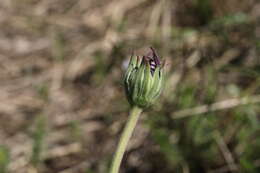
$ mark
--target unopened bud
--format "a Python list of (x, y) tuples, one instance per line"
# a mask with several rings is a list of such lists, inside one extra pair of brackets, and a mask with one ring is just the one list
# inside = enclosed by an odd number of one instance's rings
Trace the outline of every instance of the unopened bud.
[(159, 96), (161, 92), (164, 78), (163, 69), (164, 63), (161, 62), (154, 49), (152, 47), (151, 49), (146, 56), (141, 57), (133, 55), (132, 56), (128, 66), (127, 72), (126, 72), (124, 81), (125, 83), (125, 90), (127, 97), (128, 100), (131, 105), (137, 106), (143, 108), (147, 107), (153, 104)]

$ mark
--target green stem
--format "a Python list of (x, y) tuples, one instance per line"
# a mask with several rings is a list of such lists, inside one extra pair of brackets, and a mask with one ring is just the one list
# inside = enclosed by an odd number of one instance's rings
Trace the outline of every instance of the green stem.
[(131, 111), (130, 115), (123, 132), (120, 139), (116, 152), (114, 156), (111, 168), (109, 173), (118, 173), (119, 171), (120, 165), (124, 154), (129, 140), (137, 123), (140, 113), (141, 115), (142, 110), (141, 108), (134, 106)]

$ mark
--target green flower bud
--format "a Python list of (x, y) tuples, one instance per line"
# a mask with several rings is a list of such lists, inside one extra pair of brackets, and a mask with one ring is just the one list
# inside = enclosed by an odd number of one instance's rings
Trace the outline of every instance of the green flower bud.
[(125, 85), (125, 89), (126, 95), (128, 100), (131, 105), (136, 106), (143, 108), (147, 107), (154, 103), (159, 96), (161, 92), (164, 78), (163, 69), (164, 63), (161, 63), (159, 58), (154, 50), (151, 46), (151, 50), (148, 52), (149, 53), (141, 58), (137, 56), (132, 55), (126, 72), (124, 81)]

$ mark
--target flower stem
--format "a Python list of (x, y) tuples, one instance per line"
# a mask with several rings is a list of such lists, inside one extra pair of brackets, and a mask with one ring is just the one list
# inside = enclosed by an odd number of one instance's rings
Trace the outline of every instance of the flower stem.
[(114, 155), (113, 161), (109, 173), (119, 173), (119, 170), (121, 162), (127, 146), (129, 140), (137, 123), (140, 113), (141, 115), (142, 109), (136, 106), (134, 106), (131, 110), (131, 112), (128, 120), (121, 136), (116, 152)]

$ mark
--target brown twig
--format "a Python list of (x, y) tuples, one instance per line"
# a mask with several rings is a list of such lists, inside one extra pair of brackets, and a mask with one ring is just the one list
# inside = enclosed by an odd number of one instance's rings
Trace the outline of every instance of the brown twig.
[(182, 110), (172, 113), (172, 118), (175, 119), (187, 117), (195, 115), (197, 115), (209, 112), (222, 110), (226, 109), (230, 109), (235, 107), (250, 104), (255, 104), (260, 102), (260, 95), (256, 95), (254, 96), (250, 96), (246, 97), (229, 99), (222, 101), (217, 102), (210, 105), (203, 105), (196, 107)]
[(229, 170), (229, 171), (234, 172), (238, 170), (237, 165), (236, 167), (235, 161), (232, 154), (228, 148), (223, 138), (218, 131), (215, 131), (214, 136), (216, 142), (228, 166)]

